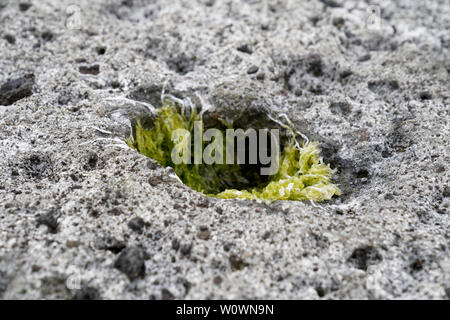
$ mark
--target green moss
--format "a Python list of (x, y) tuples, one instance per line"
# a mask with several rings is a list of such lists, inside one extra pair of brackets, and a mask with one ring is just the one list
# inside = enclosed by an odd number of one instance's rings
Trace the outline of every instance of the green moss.
[(332, 170), (319, 159), (319, 150), (316, 143), (310, 143), (299, 149), (293, 145), (287, 146), (281, 156), (280, 168), (277, 174), (272, 177), (270, 182), (263, 188), (255, 188), (250, 191), (232, 189), (219, 193), (217, 196), (221, 198), (234, 198), (253, 199), (276, 200), (308, 200), (319, 201), (328, 200), (334, 195), (340, 195), (340, 190), (335, 184), (331, 183), (331, 178)]
[[(135, 127), (135, 135), (127, 140), (128, 145), (143, 154), (154, 159), (163, 166), (171, 166), (182, 181), (191, 188), (207, 195), (227, 199), (235, 198), (248, 199), (258, 199), (267, 201), (278, 200), (308, 200), (319, 201), (328, 200), (334, 195), (340, 195), (340, 189), (330, 181), (333, 172), (329, 166), (323, 163), (319, 155), (320, 151), (317, 143), (308, 143), (302, 147), (297, 144), (293, 130), (291, 140), (280, 155), (280, 164), (278, 172), (267, 180), (257, 174), (258, 170), (251, 170), (243, 165), (233, 164), (174, 164), (171, 157), (172, 151), (176, 144), (171, 140), (173, 132), (177, 129), (185, 129), (192, 133), (194, 129), (194, 121), (201, 121), (201, 117), (193, 110), (189, 117), (179, 112), (175, 104), (166, 101), (163, 106), (157, 110), (157, 115), (151, 126), (145, 125), (145, 121), (138, 121)], [(225, 127), (220, 129), (225, 133)]]

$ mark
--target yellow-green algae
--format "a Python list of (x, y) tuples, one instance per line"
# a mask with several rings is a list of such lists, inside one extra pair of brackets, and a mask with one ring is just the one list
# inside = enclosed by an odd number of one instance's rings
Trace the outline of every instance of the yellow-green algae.
[(127, 140), (128, 145), (143, 154), (156, 160), (160, 165), (172, 167), (181, 180), (188, 186), (207, 195), (227, 199), (237, 198), (244, 199), (257, 199), (265, 201), (282, 200), (305, 200), (320, 201), (329, 200), (332, 196), (341, 194), (339, 187), (331, 182), (333, 170), (321, 160), (318, 142), (307, 143), (301, 147), (297, 143), (293, 130), (289, 130), (292, 136), (288, 144), (280, 154), (279, 167), (278, 172), (266, 181), (256, 174), (249, 177), (247, 171), (239, 164), (174, 164), (171, 158), (171, 154), (175, 144), (171, 139), (173, 130), (184, 129), (192, 133), (194, 129), (194, 121), (202, 121), (201, 116), (193, 109), (189, 117), (179, 112), (175, 104), (169, 101), (165, 101), (163, 106), (157, 110), (156, 118), (151, 126), (145, 125), (139, 120), (136, 125), (134, 135)]

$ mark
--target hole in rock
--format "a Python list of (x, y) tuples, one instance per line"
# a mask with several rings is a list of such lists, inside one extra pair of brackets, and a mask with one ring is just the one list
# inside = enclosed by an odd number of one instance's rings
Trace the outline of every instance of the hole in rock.
[(267, 201), (278, 200), (308, 200), (319, 201), (328, 200), (335, 195), (340, 195), (340, 189), (330, 181), (334, 172), (321, 158), (318, 143), (310, 142), (290, 124), (275, 119), (262, 110), (255, 108), (245, 108), (238, 114), (223, 110), (210, 108), (197, 110), (190, 101), (175, 99), (163, 99), (162, 105), (147, 114), (131, 117), (131, 133), (127, 141), (128, 145), (144, 155), (154, 159), (161, 165), (172, 167), (182, 182), (191, 188), (207, 195), (222, 198), (258, 199)]

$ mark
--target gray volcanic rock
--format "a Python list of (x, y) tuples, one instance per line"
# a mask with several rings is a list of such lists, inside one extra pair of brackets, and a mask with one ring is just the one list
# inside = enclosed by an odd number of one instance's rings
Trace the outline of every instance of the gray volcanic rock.
[[(449, 1), (384, 1), (374, 7), (360, 1), (241, 1), (83, 0), (49, 0), (20, 2), (0, 1), (0, 263), (0, 298), (125, 299), (227, 299), (231, 298), (274, 299), (447, 299), (450, 291), (449, 206), (450, 202), (449, 13)], [(265, 114), (280, 120), (285, 113), (302, 133), (321, 143), (324, 159), (337, 169), (336, 178), (343, 191), (342, 197), (323, 203), (277, 201), (269, 204), (246, 200), (223, 200), (205, 196), (183, 185), (170, 168), (164, 168), (125, 145), (124, 140), (131, 132), (128, 119), (148, 113), (151, 108), (141, 102), (159, 106), (161, 90), (210, 107), (205, 121), (229, 120), (244, 126), (266, 124)]]

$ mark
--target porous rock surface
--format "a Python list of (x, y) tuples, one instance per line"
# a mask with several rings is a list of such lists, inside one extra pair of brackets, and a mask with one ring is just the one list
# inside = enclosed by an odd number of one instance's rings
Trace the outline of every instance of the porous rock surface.
[[(450, 296), (449, 205), (450, 201), (449, 30), (450, 5), (448, 1), (372, 1), (373, 7), (362, 1), (243, 0), (239, 1), (190, 0), (180, 1), (104, 0), (38, 0), (0, 0), (0, 299), (54, 298), (59, 299), (212, 299), (224, 298), (287, 299), (446, 299)], [(124, 145), (126, 114), (111, 112), (127, 98), (157, 104), (163, 86), (184, 97), (200, 95), (220, 113), (237, 121), (240, 107), (250, 112), (264, 110), (275, 116), (285, 112), (298, 128), (322, 144), (325, 159), (338, 169), (335, 180), (342, 185), (343, 196), (326, 203), (290, 202), (265, 203), (209, 198), (183, 185), (169, 168), (164, 168)], [(126, 108), (131, 114), (143, 106), (130, 107)]]

